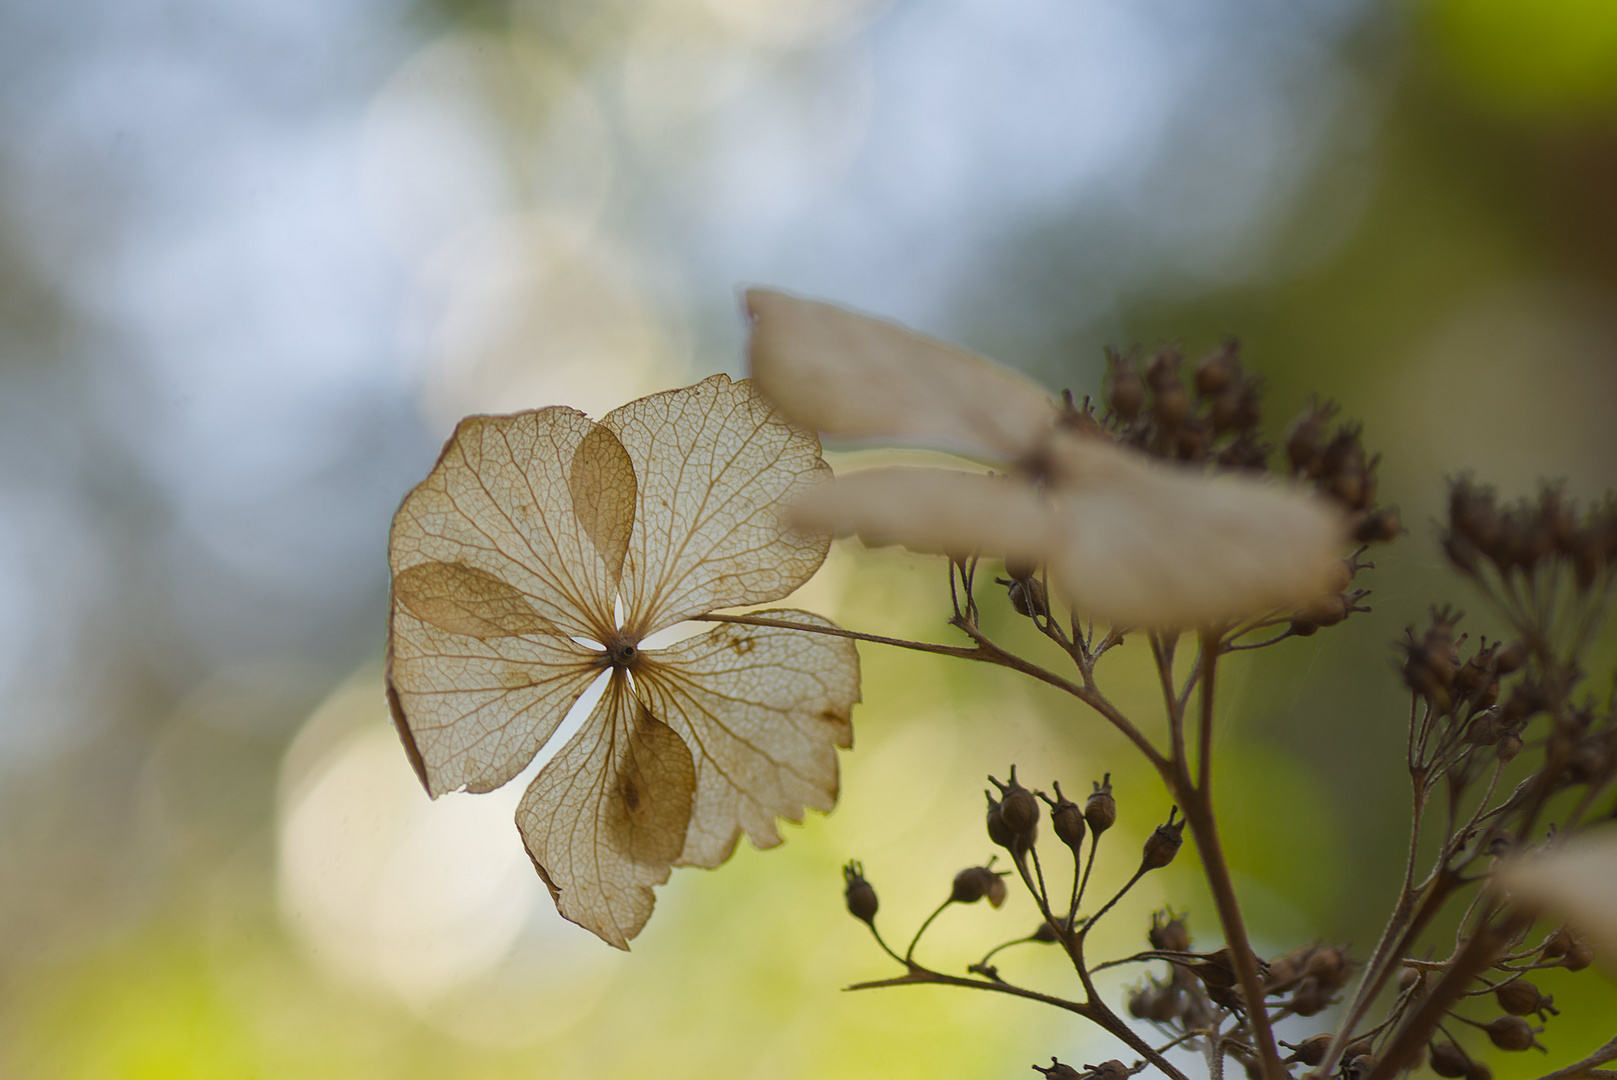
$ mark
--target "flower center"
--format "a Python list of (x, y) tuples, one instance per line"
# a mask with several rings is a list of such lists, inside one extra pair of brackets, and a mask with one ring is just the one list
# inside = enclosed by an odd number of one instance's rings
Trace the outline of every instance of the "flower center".
[(606, 654), (613, 666), (622, 669), (631, 669), (637, 666), (641, 653), (637, 646), (637, 641), (621, 634), (606, 645)]

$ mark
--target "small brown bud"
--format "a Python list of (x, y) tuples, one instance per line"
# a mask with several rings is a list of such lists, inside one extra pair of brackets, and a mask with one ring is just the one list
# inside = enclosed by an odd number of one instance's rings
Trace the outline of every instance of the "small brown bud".
[(1194, 382), (1198, 396), (1206, 398), (1218, 394), (1231, 384), (1240, 375), (1239, 343), (1235, 338), (1225, 340), (1219, 349), (1206, 357), (1195, 367)]
[(1415, 968), (1406, 967), (1401, 970), (1397, 980), (1397, 987), (1400, 992), (1407, 992), (1421, 981), (1422, 972)]
[(1058, 1059), (1052, 1057), (1052, 1066), (1047, 1068), (1035, 1065), (1031, 1066), (1033, 1070), (1042, 1074), (1049, 1080), (1079, 1080), (1081, 1074), (1070, 1066), (1060, 1063)]
[(1145, 390), (1144, 383), (1125, 358), (1111, 352), (1108, 356), (1109, 368), (1105, 383), (1104, 392), (1107, 403), (1113, 411), (1124, 420), (1131, 422), (1139, 416), (1145, 402)]
[(1458, 1044), (1452, 1042), (1432, 1043), (1429, 1053), (1429, 1066), (1439, 1076), (1454, 1079), (1465, 1076), (1471, 1065), (1471, 1060)]
[(1316, 404), (1296, 420), (1287, 433), (1285, 444), (1287, 455), (1295, 474), (1317, 475), (1326, 422), (1335, 412), (1335, 405), (1328, 403), (1322, 407)]
[(1167, 823), (1158, 826), (1145, 842), (1142, 854), (1142, 868), (1148, 870), (1165, 867), (1171, 863), (1182, 845), (1182, 833), (1186, 823), (1182, 818), (1176, 822), (1177, 807), (1172, 807)]
[(1109, 781), (1110, 774), (1106, 773), (1102, 781), (1093, 783), (1094, 790), (1087, 800), (1084, 809), (1083, 816), (1091, 831), (1097, 838), (1115, 823), (1117, 812)]
[(848, 911), (855, 917), (865, 922), (873, 927), (873, 921), (878, 909), (878, 900), (875, 890), (863, 876), (861, 863), (850, 861), (844, 868), (845, 883), (845, 899)]
[(1000, 813), (1005, 827), (1011, 835), (1015, 846), (1010, 846), (1014, 855), (1024, 851), (1034, 841), (1040, 812), (1037, 801), (1033, 794), (1016, 780), (1016, 767), (1012, 765), (1008, 782), (1002, 783), (990, 775), (989, 779), (1001, 792)]
[(1161, 431), (1172, 431), (1185, 422), (1190, 412), (1190, 402), (1180, 375), (1181, 357), (1177, 350), (1169, 349), (1158, 354), (1146, 368), (1145, 378), (1152, 391), (1152, 415)]
[(1364, 1080), (1374, 1069), (1378, 1061), (1372, 1054), (1362, 1053), (1349, 1058), (1342, 1068), (1342, 1076), (1347, 1080)]
[(1129, 998), (1129, 1012), (1137, 1018), (1166, 1024), (1177, 1018), (1184, 1010), (1186, 1002), (1180, 990), (1176, 986), (1152, 983), (1135, 991)]
[(1594, 960), (1594, 951), (1588, 943), (1580, 939), (1575, 940), (1562, 959), (1562, 966), (1571, 971), (1578, 971), (1588, 967)]
[(1050, 614), (1047, 591), (1042, 581), (1035, 577), (1029, 577), (1008, 582), (1008, 597), (1014, 610), (1024, 616), (1037, 619), (1048, 619)]
[(1558, 959), (1565, 956), (1576, 941), (1567, 930), (1563, 928), (1557, 930), (1546, 936), (1540, 947), (1540, 953), (1542, 960), (1547, 961)]
[(1493, 1080), (1492, 1070), (1482, 1062), (1473, 1060), (1468, 1067), (1466, 1073), (1466, 1080)]
[(1086, 1080), (1126, 1080), (1131, 1075), (1131, 1071), (1122, 1061), (1115, 1059), (1110, 1059), (1098, 1065), (1084, 1065), (1088, 1071)]
[(1353, 965), (1346, 952), (1345, 948), (1341, 946), (1316, 948), (1309, 958), (1306, 972), (1320, 981), (1321, 985), (1329, 990), (1339, 989), (1345, 985), (1351, 973)]
[(1329, 1034), (1323, 1033), (1311, 1036), (1295, 1044), (1283, 1042), (1279, 1043), (1293, 1052), (1285, 1059), (1285, 1063), (1300, 1063), (1308, 1067), (1317, 1066), (1323, 1059), (1331, 1044), (1333, 1036)]
[(1148, 933), (1148, 940), (1154, 950), (1169, 952), (1186, 952), (1190, 950), (1191, 939), (1186, 925), (1182, 917), (1166, 910), (1153, 913), (1151, 927)]
[(1316, 598), (1298, 611), (1299, 619), (1318, 627), (1327, 627), (1336, 625), (1346, 618), (1350, 610), (1347, 599), (1339, 593), (1332, 593)]
[(1394, 509), (1382, 509), (1359, 517), (1353, 528), (1353, 539), (1360, 544), (1385, 543), (1389, 542), (1404, 534), (1404, 530), (1398, 510)]
[(1331, 993), (1320, 985), (1319, 980), (1313, 976), (1306, 976), (1297, 983), (1291, 998), (1291, 1007), (1297, 1015), (1308, 1017), (1315, 1015), (1329, 1006), (1331, 1002)]
[(1016, 838), (1003, 821), (1002, 805), (989, 791), (984, 791), (988, 806), (985, 819), (988, 836), (993, 844), (1011, 851)]
[(1496, 745), (1496, 756), (1499, 761), (1508, 763), (1516, 757), (1523, 747), (1523, 740), (1519, 735), (1513, 732), (1505, 732), (1499, 739)]
[(1037, 793), (1045, 802), (1050, 810), (1052, 828), (1059, 839), (1077, 856), (1080, 850), (1085, 833), (1085, 823), (1082, 812), (1077, 805), (1063, 795), (1058, 782), (1053, 782), (1052, 786), (1056, 794), (1056, 799), (1052, 800), (1041, 792)]
[(1523, 1051), (1534, 1045), (1535, 1030), (1522, 1017), (1506, 1015), (1499, 1017), (1485, 1025), (1484, 1029), (1495, 1046), (1505, 1051)]
[(1554, 1014), (1553, 998), (1543, 995), (1536, 985), (1522, 979), (1518, 979), (1500, 986), (1496, 991), (1495, 995), (1500, 1007), (1510, 1014), (1518, 1016), (1523, 1016), (1548, 1010)]
[(1004, 901), (1006, 894), (1006, 887), (1001, 875), (987, 866), (976, 866), (963, 869), (954, 878), (950, 901), (958, 903), (972, 903), (987, 897), (992, 907), (998, 908)]
[(1527, 648), (1520, 642), (1514, 642), (1497, 651), (1494, 658), (1494, 665), (1497, 672), (1502, 675), (1507, 675), (1513, 673), (1521, 668), (1527, 659)]

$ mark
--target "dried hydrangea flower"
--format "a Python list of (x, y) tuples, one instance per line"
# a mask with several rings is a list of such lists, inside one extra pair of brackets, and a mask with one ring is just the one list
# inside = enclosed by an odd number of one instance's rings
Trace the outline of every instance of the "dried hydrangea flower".
[(1001, 466), (1012, 474), (1000, 478), (951, 469), (889, 468), (852, 474), (809, 492), (798, 502), (797, 519), (810, 526), (855, 533), (872, 543), (898, 543), (919, 550), (985, 554), (1046, 563), (1074, 609), (1116, 625), (1171, 628), (1214, 624), (1306, 603), (1328, 590), (1347, 533), (1340, 513), (1301, 490), (1246, 476), (1204, 474), (1154, 461), (1075, 424), (1035, 383), (983, 359), (868, 316), (775, 292), (753, 289), (746, 296), (754, 327), (749, 358), (759, 388), (795, 420), (837, 437), (947, 451)]
[[(835, 749), (851, 744), (850, 711), (859, 696), (858, 654), (845, 638), (776, 628), (728, 624), (657, 651), (640, 648), (651, 633), (716, 609), (776, 601), (807, 580), (823, 561), (830, 537), (791, 526), (782, 513), (793, 500), (829, 479), (815, 435), (787, 421), (748, 384), (717, 375), (689, 388), (641, 398), (595, 422), (568, 407), (465, 419), (428, 477), (406, 497), (395, 518), (389, 546), (393, 583), (387, 684), (395, 722), (428, 793), (499, 788), (527, 766), (598, 675), (610, 673), (602, 696), (585, 723), (535, 777), (517, 811), (518, 828), (561, 913), (621, 949), (645, 925), (653, 906), (652, 886), (666, 882), (672, 865), (716, 866), (728, 858), (743, 831), (760, 848), (780, 842), (776, 818), (800, 821), (805, 808), (830, 809), (839, 786)], [(775, 620), (829, 626), (807, 611), (768, 611)]]

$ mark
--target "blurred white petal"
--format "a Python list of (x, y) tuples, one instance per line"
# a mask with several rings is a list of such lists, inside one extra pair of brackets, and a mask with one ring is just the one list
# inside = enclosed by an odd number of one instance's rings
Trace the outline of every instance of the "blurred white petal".
[(1048, 505), (1032, 484), (1015, 479), (934, 468), (894, 467), (854, 473), (818, 486), (794, 504), (792, 519), (804, 527), (857, 535), (869, 545), (899, 544), (917, 551), (963, 555), (977, 552), (997, 556), (1009, 554), (1030, 559), (1042, 559), (1051, 546), (1053, 519)]
[(830, 305), (767, 290), (750, 290), (745, 298), (753, 321), (750, 351), (751, 374), (761, 391), (796, 422), (836, 437), (942, 450), (991, 461), (1017, 462), (1027, 457), (1046, 436), (1056, 413), (1044, 389), (1019, 374), (964, 351), (886, 322)]
[(856, 534), (871, 545), (895, 543), (920, 551), (1010, 557), (1049, 563), (1058, 589), (1080, 613), (1122, 626), (1181, 627), (1209, 625), (1307, 602), (1326, 590), (1343, 541), (1342, 519), (1322, 501), (1282, 487), (1238, 476), (1205, 477), (1175, 466), (1154, 464), (1131, 452), (1096, 441), (1087, 451), (1083, 481), (1049, 496), (1029, 481), (940, 469), (888, 468), (850, 474), (816, 488), (795, 504), (794, 518), (804, 525)]
[(1324, 501), (1295, 489), (1239, 475), (1206, 476), (1178, 466), (1156, 463), (1126, 450), (1088, 439), (1084, 475), (1061, 490), (1056, 533), (1061, 542), (1048, 555), (1060, 589), (1080, 612), (1119, 625), (1182, 627), (1210, 625), (1308, 602), (1327, 590), (1345, 538), (1343, 518)]
[(1521, 905), (1567, 919), (1577, 933), (1584, 937), (1595, 950), (1596, 957), (1609, 971), (1617, 960), (1617, 830), (1608, 828), (1592, 835), (1578, 836), (1553, 852), (1514, 859), (1501, 864), (1494, 874), (1494, 883), (1509, 893), (1512, 899)]

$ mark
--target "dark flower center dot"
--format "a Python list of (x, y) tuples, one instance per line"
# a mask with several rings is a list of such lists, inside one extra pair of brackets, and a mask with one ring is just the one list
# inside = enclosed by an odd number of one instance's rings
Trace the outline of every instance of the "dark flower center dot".
[(634, 667), (640, 654), (634, 642), (623, 637), (619, 637), (609, 644), (607, 651), (613, 665), (622, 668)]

